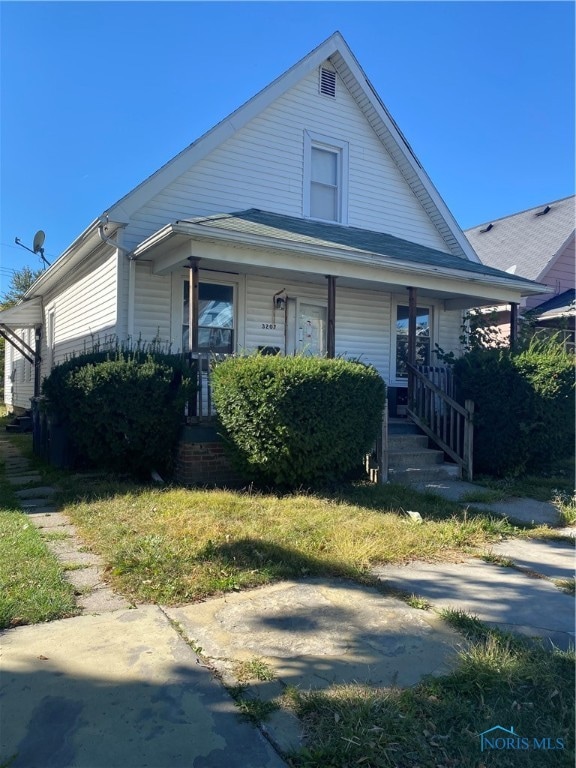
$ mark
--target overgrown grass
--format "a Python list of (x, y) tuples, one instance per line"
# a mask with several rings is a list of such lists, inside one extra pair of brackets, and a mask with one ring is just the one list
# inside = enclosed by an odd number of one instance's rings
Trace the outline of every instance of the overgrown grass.
[(576, 492), (569, 493), (558, 490), (552, 501), (559, 511), (560, 517), (566, 525), (572, 526), (576, 524)]
[(0, 476), (0, 628), (43, 622), (72, 615), (76, 612), (73, 586), (63, 579), (64, 570), (47, 548), (40, 535), (27, 516), (21, 512), (15, 496), (4, 480)]
[(262, 585), (281, 579), (308, 576), (340, 576), (370, 582), (370, 568), (376, 564), (408, 562), (413, 559), (444, 560), (458, 557), (516, 530), (508, 522), (483, 515), (468, 516), (458, 504), (420, 497), (423, 522), (416, 524), (404, 515), (397, 502), (402, 501), (414, 508), (414, 493), (398, 487), (359, 489), (345, 497), (321, 497), (307, 494), (279, 495), (230, 491), (167, 489), (163, 490), (116, 484), (113, 489), (96, 480), (89, 499), (64, 505), (63, 511), (70, 516), (91, 548), (103, 557), (114, 587), (136, 601), (176, 603), (203, 599), (210, 595)]
[[(535, 768), (542, 766), (568, 767), (574, 765), (574, 655), (568, 652), (548, 651), (484, 626), (480, 622), (458, 615), (452, 622), (471, 637), (471, 645), (461, 654), (459, 667), (449, 675), (427, 680), (408, 690), (376, 688), (362, 685), (335, 686), (325, 691), (288, 690), (285, 701), (304, 723), (307, 748), (289, 757), (296, 768), (345, 768), (358, 765), (373, 768), (440, 768), (469, 768), (529, 766)], [(480, 734), (497, 725), (513, 729), (518, 736), (528, 738), (528, 749), (481, 750)], [(534, 747), (533, 738), (563, 741), (564, 749), (550, 750)]]
[(508, 477), (500, 479), (485, 477), (478, 478), (478, 482), (490, 489), (496, 494), (497, 498), (492, 499), (497, 501), (517, 497), (525, 497), (543, 501), (553, 502), (556, 497), (560, 494), (572, 495), (576, 486), (575, 475), (575, 463), (574, 456), (569, 456), (561, 461), (557, 461), (554, 467), (538, 475), (533, 474), (515, 477)]

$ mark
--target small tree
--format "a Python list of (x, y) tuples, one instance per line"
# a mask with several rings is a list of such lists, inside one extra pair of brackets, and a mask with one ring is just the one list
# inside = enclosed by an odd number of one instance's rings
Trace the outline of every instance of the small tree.
[(10, 280), (8, 289), (0, 298), (0, 311), (12, 307), (22, 300), (27, 291), (38, 278), (42, 274), (43, 270), (34, 270), (27, 266), (19, 270), (15, 270)]

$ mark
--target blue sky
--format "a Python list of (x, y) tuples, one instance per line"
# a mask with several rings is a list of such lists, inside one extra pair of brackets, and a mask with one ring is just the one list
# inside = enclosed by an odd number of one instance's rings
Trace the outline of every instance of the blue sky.
[(1, 2), (1, 126), (0, 293), (6, 290), (12, 269), (40, 266), (39, 258), (13, 244), (16, 236), (29, 247), (38, 228), (46, 231), (45, 255), (53, 261), (99, 214), (150, 174), (336, 31), (340, 30), (462, 228), (574, 194), (574, 4), (570, 2), (135, 2)]

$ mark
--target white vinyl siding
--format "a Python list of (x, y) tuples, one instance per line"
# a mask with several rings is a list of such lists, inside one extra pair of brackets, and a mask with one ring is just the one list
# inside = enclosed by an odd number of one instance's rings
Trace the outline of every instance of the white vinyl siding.
[[(116, 338), (117, 299), (117, 253), (106, 256), (102, 256), (94, 261), (86, 272), (79, 271), (75, 275), (75, 281), (63, 288), (60, 292), (45, 297), (45, 320), (51, 311), (54, 315), (54, 345), (53, 364), (57, 364), (74, 352), (80, 352), (96, 343), (101, 343)], [(50, 353), (47, 347), (46, 331), (44, 328), (42, 348), (42, 376), (49, 374)]]
[(554, 292), (553, 294), (543, 294), (533, 297), (529, 297), (526, 301), (526, 308), (530, 309), (537, 306), (553, 297), (553, 295), (562, 293), (574, 287), (575, 283), (575, 264), (576, 260), (575, 247), (575, 243), (573, 239), (572, 241), (559, 256), (548, 271), (539, 282), (542, 282), (550, 286)]
[(5, 343), (5, 359), (3, 375), (4, 387), (4, 403), (9, 406), (12, 404), (12, 391), (10, 377), (12, 366), (13, 349), (10, 344)]
[(390, 295), (384, 292), (368, 291), (336, 287), (336, 354), (359, 359), (363, 362), (374, 365), (384, 379), (388, 381), (390, 341)]
[(335, 98), (319, 97), (317, 72), (313, 72), (170, 185), (136, 213), (125, 233), (127, 245), (133, 246), (168, 222), (189, 217), (254, 208), (296, 216), (303, 216), (304, 131), (320, 134), (349, 145), (349, 188), (348, 225), (387, 232), (396, 236), (446, 251), (447, 246), (346, 88), (339, 82)]
[(170, 342), (173, 346), (172, 352), (180, 348), (180, 339), (173, 336), (171, 325), (172, 285), (170, 276), (161, 277), (152, 273), (150, 263), (136, 263), (135, 285), (134, 341), (149, 343), (156, 339), (163, 343)]
[(435, 343), (446, 353), (452, 352), (457, 356), (462, 355), (462, 344), (460, 337), (462, 333), (463, 317), (463, 312), (460, 310), (444, 311), (440, 310), (435, 313), (438, 319), (437, 326), (437, 338), (432, 338), (432, 347), (431, 364), (443, 364), (434, 353), (435, 347)]
[[(4, 403), (15, 408), (30, 409), (30, 399), (34, 394), (34, 372), (33, 365), (10, 344), (5, 341), (4, 396)], [(34, 349), (35, 345), (35, 334), (34, 329), (14, 329), (17, 336)]]

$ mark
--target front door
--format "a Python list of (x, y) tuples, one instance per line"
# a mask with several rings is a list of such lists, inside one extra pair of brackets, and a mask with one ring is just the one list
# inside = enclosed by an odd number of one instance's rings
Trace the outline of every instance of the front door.
[(327, 350), (327, 307), (323, 304), (300, 300), (289, 299), (287, 306), (286, 350), (287, 354), (301, 354), (310, 356), (325, 357)]
[[(395, 366), (394, 377), (396, 384), (401, 385), (407, 382), (408, 374), (406, 364), (408, 360), (408, 343), (409, 309), (406, 305), (397, 305), (396, 310), (395, 343)], [(415, 342), (416, 358), (416, 365), (430, 365), (431, 339), (431, 311), (429, 307), (418, 307), (416, 321), (416, 338)]]

